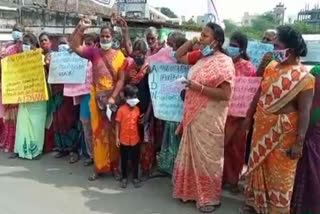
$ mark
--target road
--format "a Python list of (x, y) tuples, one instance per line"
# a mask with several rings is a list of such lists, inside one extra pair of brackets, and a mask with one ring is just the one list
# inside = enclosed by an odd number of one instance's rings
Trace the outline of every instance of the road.
[[(71, 166), (66, 159), (57, 160), (53, 158), (53, 154), (44, 155), (41, 159), (32, 161), (19, 159), (11, 160), (7, 158), (8, 154), (0, 153), (0, 214), (109, 214), (199, 214), (193, 203), (184, 204), (179, 201), (172, 198), (171, 193), (172, 189), (170, 179), (166, 178), (157, 178), (144, 183), (143, 187), (139, 189), (134, 189), (131, 184), (124, 190), (120, 188), (118, 182), (114, 181), (110, 176), (106, 176), (99, 180), (94, 182), (90, 182), (86, 179), (91, 172), (91, 168), (84, 168), (81, 162)], [(229, 214), (238, 213), (238, 209), (243, 203), (241, 197), (233, 197), (225, 192), (223, 193), (222, 206), (214, 213), (221, 214)]]

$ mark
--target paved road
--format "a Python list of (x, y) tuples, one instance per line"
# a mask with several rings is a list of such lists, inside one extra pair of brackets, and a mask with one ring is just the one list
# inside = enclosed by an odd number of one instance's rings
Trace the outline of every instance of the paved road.
[[(130, 184), (126, 190), (121, 189), (116, 181), (113, 180), (110, 176), (106, 176), (100, 180), (93, 182), (88, 182), (87, 178), (92, 169), (82, 167), (82, 161), (72, 166), (67, 161), (67, 159), (57, 160), (53, 159), (53, 154), (43, 156), (41, 160), (35, 161), (31, 161), (18, 159), (14, 160), (8, 160), (6, 153), (0, 153), (0, 214), (104, 214), (191, 214), (199, 214), (193, 203), (183, 204), (177, 200), (172, 199), (171, 194), (171, 190), (170, 179), (164, 178), (159, 178), (148, 181), (141, 189), (134, 189)], [(237, 198), (233, 198), (225, 193), (223, 194), (222, 207), (215, 213), (220, 214), (229, 214), (238, 213), (238, 209), (242, 203), (241, 199)]]

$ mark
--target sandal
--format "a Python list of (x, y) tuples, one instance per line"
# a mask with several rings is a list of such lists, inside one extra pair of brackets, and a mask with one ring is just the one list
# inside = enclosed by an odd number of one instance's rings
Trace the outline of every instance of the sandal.
[(127, 179), (122, 179), (120, 185), (120, 187), (124, 189), (127, 188), (127, 183), (128, 183)]
[(141, 185), (141, 181), (139, 179), (135, 179), (134, 178), (133, 183), (134, 188), (139, 188), (143, 185)]
[(20, 156), (16, 153), (12, 153), (8, 158), (9, 159), (15, 159), (19, 157)]
[(239, 212), (242, 213), (249, 213), (256, 214), (256, 212), (254, 208), (248, 205), (244, 205), (243, 207), (239, 208)]
[(70, 158), (69, 163), (72, 164), (73, 164), (79, 161), (80, 158), (78, 153), (76, 152), (71, 152), (70, 154)]
[(94, 181), (98, 179), (100, 176), (98, 173), (94, 173), (90, 176), (89, 176), (88, 180), (90, 181)]
[(216, 207), (212, 205), (207, 205), (209, 206), (204, 206), (199, 208), (199, 211), (202, 213), (213, 213), (216, 209)]
[(113, 172), (113, 176), (116, 181), (120, 181), (121, 180), (121, 176), (119, 172), (117, 171), (119, 170), (114, 170)]
[(54, 157), (58, 159), (61, 158), (66, 157), (64, 156), (68, 156), (69, 153), (66, 151), (59, 151)]
[(85, 160), (83, 165), (86, 167), (93, 165), (94, 161), (93, 163), (93, 159), (90, 158)]
[(242, 192), (239, 186), (237, 185), (233, 185), (229, 188), (231, 189), (229, 190), (231, 194), (236, 195), (240, 194)]

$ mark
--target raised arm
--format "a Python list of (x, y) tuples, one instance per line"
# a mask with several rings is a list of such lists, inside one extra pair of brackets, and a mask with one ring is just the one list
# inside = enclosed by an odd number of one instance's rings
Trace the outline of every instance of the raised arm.
[(72, 34), (70, 38), (70, 48), (79, 55), (82, 56), (83, 56), (83, 48), (84, 50), (83, 43), (83, 39), (85, 30), (91, 26), (91, 20), (89, 19), (82, 19), (77, 26)]
[(187, 55), (189, 50), (191, 49), (194, 43), (193, 40), (189, 40), (191, 41), (188, 41), (181, 46), (176, 52), (176, 57), (178, 62), (184, 64), (189, 64), (188, 59), (188, 55)]
[(118, 17), (119, 22), (120, 22), (123, 35), (123, 46), (124, 46), (126, 51), (126, 55), (129, 56), (132, 54), (133, 50), (132, 44), (129, 33), (129, 29), (126, 21), (122, 17)]

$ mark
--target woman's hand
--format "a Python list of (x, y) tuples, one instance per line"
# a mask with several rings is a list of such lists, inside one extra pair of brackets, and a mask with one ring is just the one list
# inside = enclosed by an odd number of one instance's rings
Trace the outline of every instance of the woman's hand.
[(50, 65), (51, 59), (51, 54), (49, 53), (48, 52), (45, 56), (44, 63), (45, 61), (45, 65), (48, 65), (46, 66)]
[(107, 102), (109, 105), (113, 105), (116, 104), (115, 99), (113, 97), (109, 97), (107, 101)]
[(185, 80), (187, 81), (182, 81), (182, 83), (186, 85), (184, 86), (188, 89), (196, 91), (201, 91), (204, 86), (200, 84), (195, 82), (196, 81), (189, 80)]
[(90, 28), (92, 24), (91, 20), (87, 18), (82, 18), (84, 19), (81, 19), (78, 25), (78, 26), (81, 31), (85, 31), (86, 29)]
[(117, 138), (116, 143), (117, 148), (120, 148), (121, 142), (120, 144), (120, 140), (121, 139)]
[(299, 136), (298, 136), (295, 144), (287, 151), (287, 155), (292, 159), (298, 159), (302, 157), (303, 147), (304, 138)]

